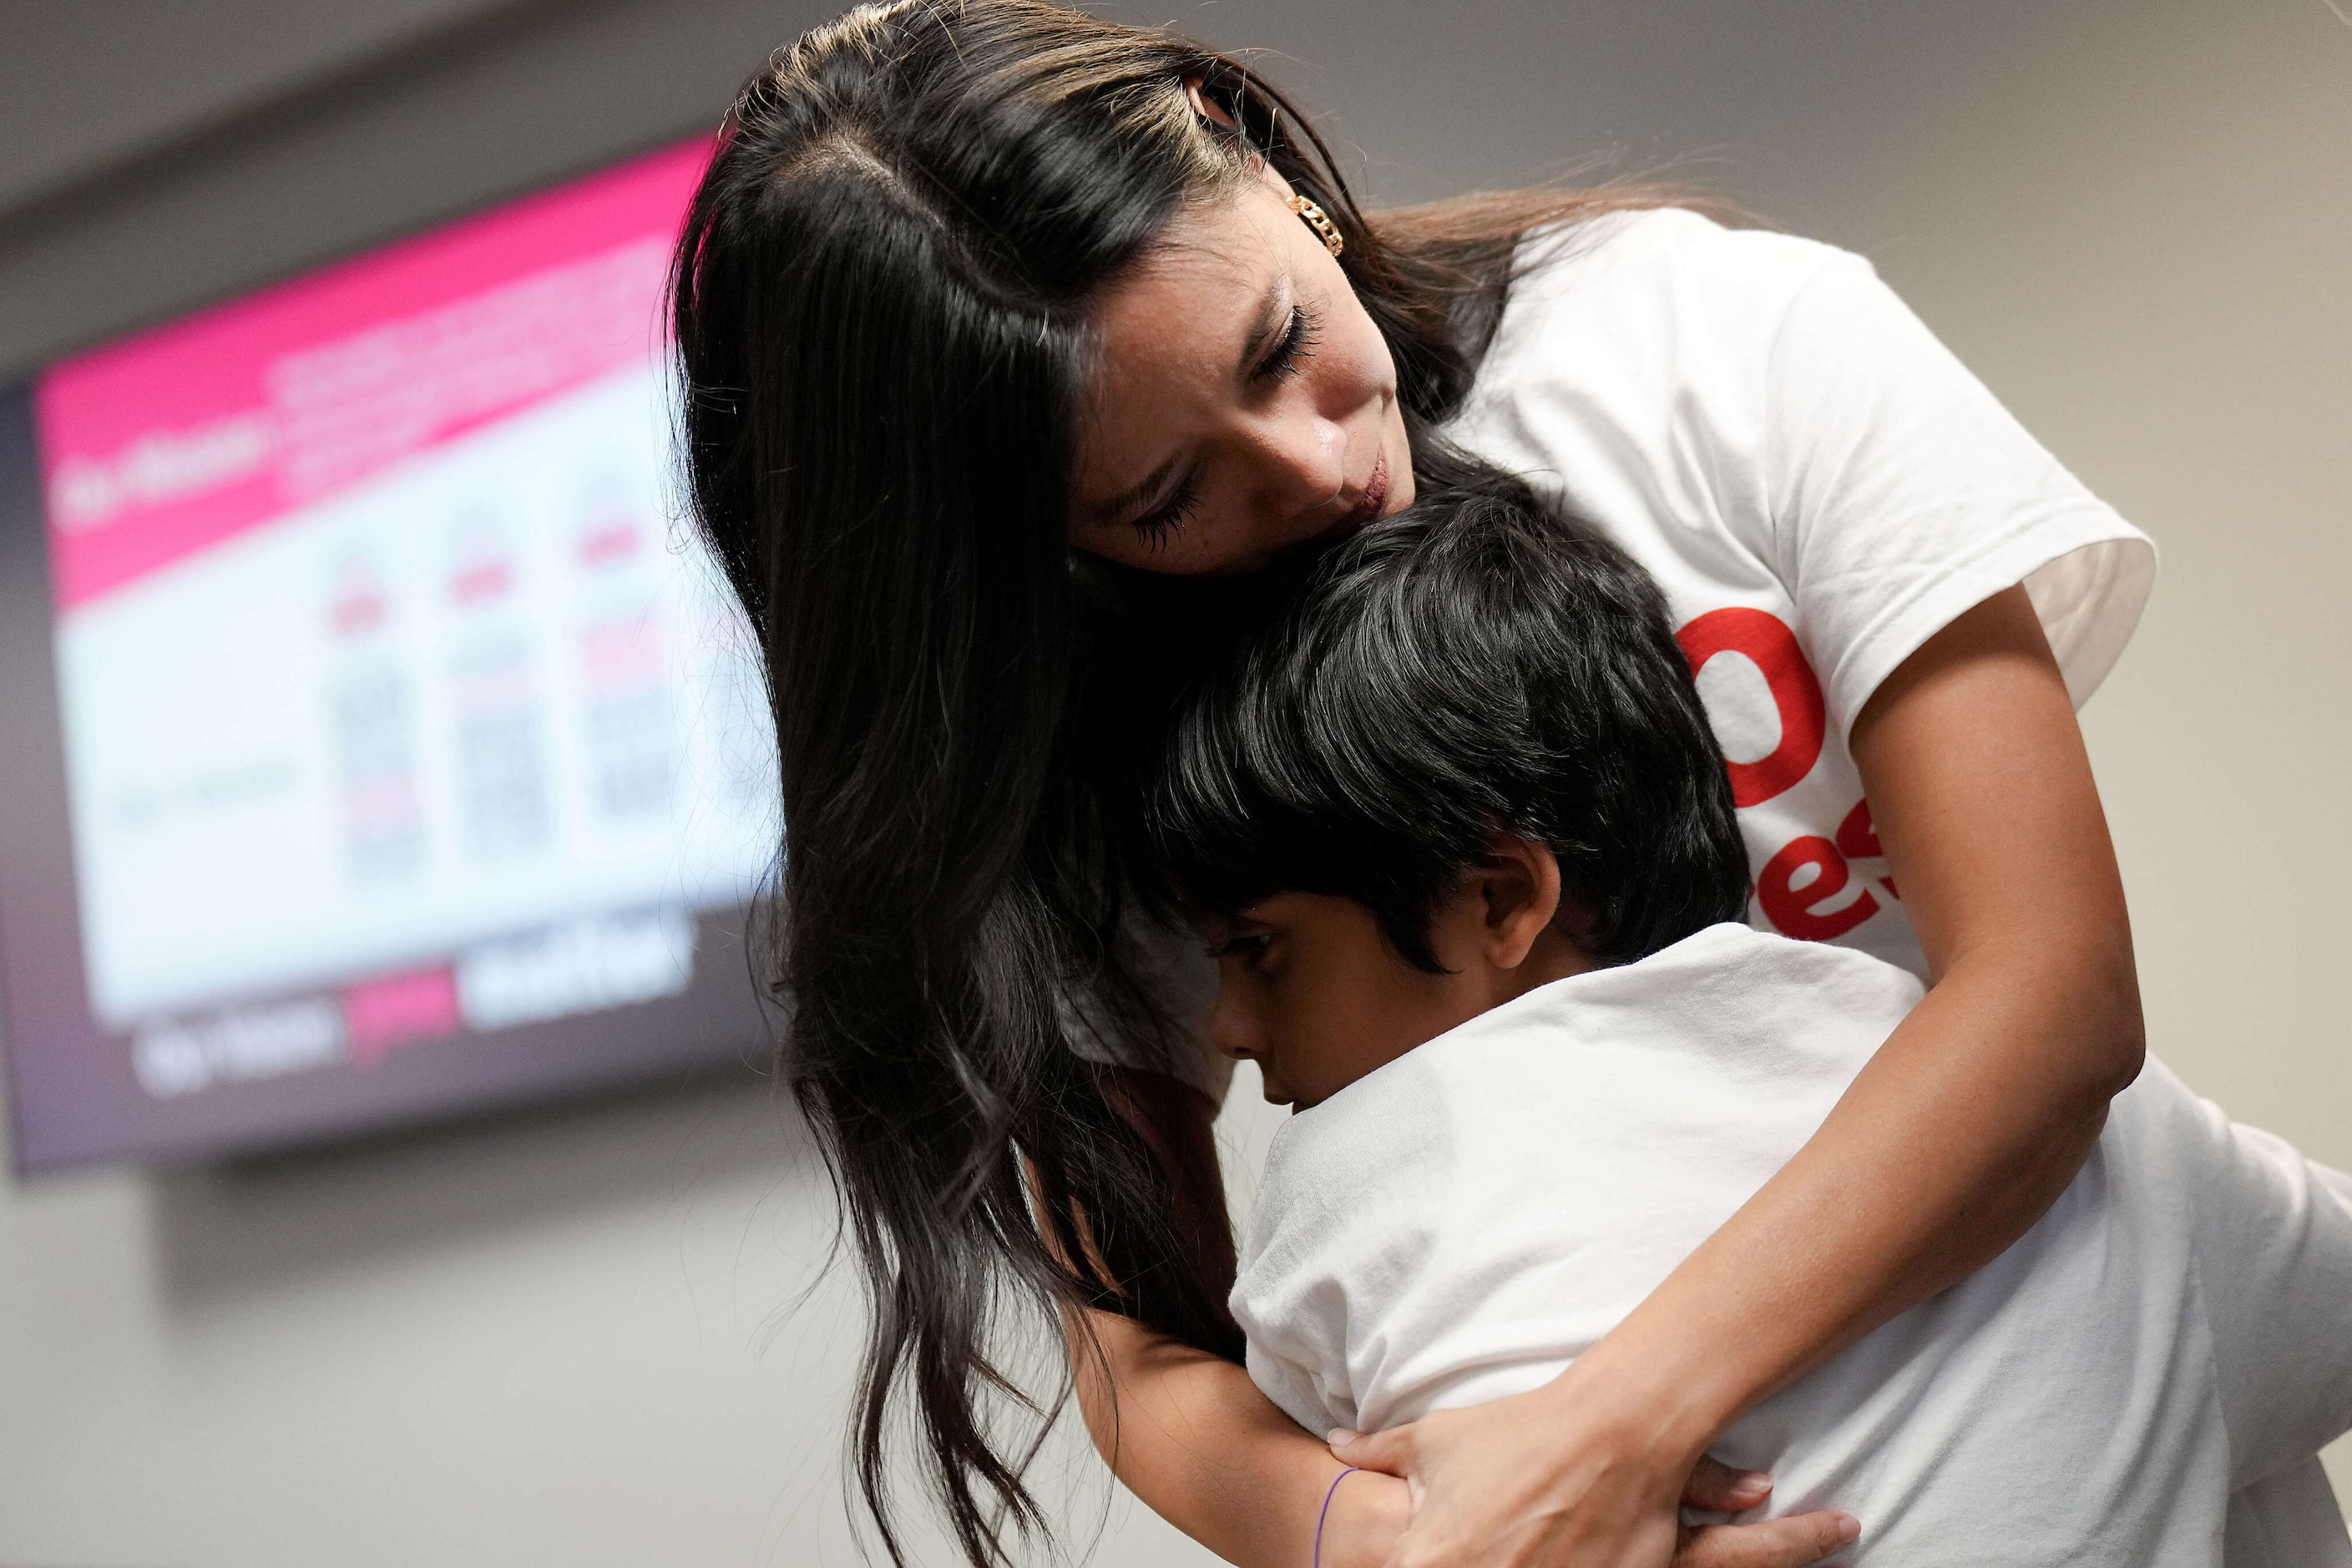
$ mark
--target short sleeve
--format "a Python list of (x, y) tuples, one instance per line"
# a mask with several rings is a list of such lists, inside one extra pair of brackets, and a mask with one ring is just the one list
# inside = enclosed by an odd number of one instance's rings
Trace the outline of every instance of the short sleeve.
[(2285, 1473), (2352, 1427), (2352, 1176), (2318, 1164), (2274, 1135), (2231, 1121), (2220, 1108), (2187, 1091), (2159, 1061), (2150, 1059), (2137, 1082), (2118, 1100), (2115, 1114), (2145, 1120), (2158, 1163), (2151, 1168), (2150, 1184), (2182, 1197), (2197, 1289), (2210, 1333), (2212, 1363), (2231, 1450), (2232, 1488), (2251, 1487)]
[(2226, 1129), (2239, 1187), (2265, 1198), (2261, 1214), (2214, 1203), (2219, 1183), (2200, 1193), (2200, 1280), (2213, 1327), (2216, 1358), (2238, 1485), (2258, 1483), (2310, 1457), (2352, 1427), (2352, 1178), (2315, 1163), (2273, 1135), (2234, 1124)]
[(1832, 251), (1792, 296), (1769, 343), (1763, 384), (1761, 485), (1767, 518), (1762, 545), (1800, 613), (1799, 633), (1815, 659), (1832, 713), (1844, 731), (1883, 679), (1933, 634), (1994, 593), (2024, 583), (2078, 707), (2099, 685), (2127, 642), (2154, 584), (2155, 550), (2147, 539), (2092, 494), (2038, 443), (1857, 256)]

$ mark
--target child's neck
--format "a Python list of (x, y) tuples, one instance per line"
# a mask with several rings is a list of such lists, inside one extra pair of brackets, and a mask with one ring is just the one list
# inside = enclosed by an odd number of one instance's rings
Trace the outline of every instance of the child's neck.
[(1430, 1031), (1419, 1040), (1391, 1041), (1383, 1048), (1368, 1038), (1352, 1041), (1358, 1052), (1340, 1088), (1516, 999), (1553, 982), (1607, 966), (1560, 931), (1548, 928), (1537, 940), (1520, 963), (1510, 968), (1474, 963), (1434, 981), (1445, 999), (1433, 1012), (1422, 1012), (1421, 1028)]
[(1490, 969), (1488, 987), (1491, 996), (1482, 1013), (1556, 981), (1608, 966), (1605, 962), (1589, 952), (1565, 933), (1553, 927), (1541, 932), (1520, 964), (1511, 970)]
[[(1557, 928), (1542, 931), (1518, 964), (1509, 968), (1473, 962), (1442, 983), (1445, 998), (1435, 1021), (1442, 1025), (1408, 1050), (1450, 1032), (1546, 984), (1608, 966)], [(1401, 1054), (1392, 1048), (1385, 1060)], [(1371, 1060), (1363, 1070), (1381, 1064)]]

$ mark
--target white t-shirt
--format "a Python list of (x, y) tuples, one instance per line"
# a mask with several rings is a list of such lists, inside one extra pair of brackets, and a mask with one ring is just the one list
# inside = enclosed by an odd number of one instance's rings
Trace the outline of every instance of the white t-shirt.
[[(1536, 1387), (1599, 1340), (1797, 1151), (1921, 993), (1908, 973), (1861, 953), (1724, 924), (1635, 963), (1550, 984), (1421, 1047), (1285, 1123), (1270, 1151), (1232, 1300), (1258, 1386), (1309, 1430), (1375, 1429)], [(2316, 1449), (2352, 1425), (2352, 1180), (2312, 1164), (2270, 1136), (2235, 1126), (2153, 1063), (2116, 1105), (2092, 1160), (2045, 1217), (1990, 1266), (1884, 1326), (1737, 1421), (1711, 1451), (1777, 1477), (1771, 1513), (1837, 1506), (1864, 1521), (1863, 1542), (1839, 1560), (1906, 1565), (2203, 1565), (2221, 1562), (2232, 1494), (2279, 1476), (2310, 1476)], [(2346, 1552), (2321, 1479), (2313, 1542), (2231, 1562), (2338, 1562)]]
[(1475, 453), (1524, 477), (1627, 550), (1660, 582), (1727, 759), (1754, 876), (1749, 923), (1800, 938), (1843, 942), (1925, 974), (1925, 963), (1883, 857), (1847, 745), (1851, 724), (1883, 679), (1935, 633), (1996, 592), (2024, 583), (2078, 706), (2098, 687), (2128, 640), (2154, 581), (2154, 547), (2044, 451), (1856, 255), (1779, 233), (1728, 230), (1684, 209), (1612, 215), (1536, 245), (1464, 410), (1444, 433)]
[[(1881, 681), (1934, 633), (1995, 592), (2025, 583), (2077, 704), (2096, 689), (2129, 638), (2154, 581), (2154, 547), (2039, 446), (1856, 255), (1779, 233), (1728, 230), (1684, 209), (1612, 215), (1535, 245), (1464, 410), (1444, 432), (1471, 451), (1524, 477), (1627, 550), (1662, 585), (1731, 771), (1752, 874), (1749, 921), (1760, 929), (1856, 946), (1925, 976), (1925, 961), (1889, 875), (1847, 745), (1849, 725)], [(1187, 938), (1139, 931), (1165, 1008), (1201, 1045), (1171, 1068), (1221, 1100), (1230, 1068), (1205, 1045), (1214, 970)], [(1107, 1034), (1083, 1034), (1081, 1050), (1103, 1061), (1149, 1066)]]

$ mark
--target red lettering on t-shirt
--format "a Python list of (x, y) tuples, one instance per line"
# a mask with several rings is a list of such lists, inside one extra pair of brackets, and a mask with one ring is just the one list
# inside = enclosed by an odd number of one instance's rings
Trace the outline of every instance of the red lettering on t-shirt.
[[(1758, 878), (1757, 893), (1766, 916), (1781, 932), (1801, 940), (1830, 941), (1845, 934), (1876, 913), (1881, 905), (1866, 889), (1843, 908), (1817, 913), (1818, 908), (1845, 889), (1852, 879), (1844, 856), (1831, 839), (1806, 835), (1789, 842), (1769, 859)], [(1816, 873), (1808, 879), (1803, 874), (1809, 867)]]
[[(1840, 824), (1834, 837), (1834, 845), (1849, 859), (1884, 858), (1884, 852), (1866, 798), (1858, 802)], [(1877, 879), (1891, 896), (1900, 897), (1892, 875)]]
[(1805, 659), (1794, 635), (1781, 620), (1765, 610), (1735, 605), (1702, 614), (1676, 633), (1695, 679), (1709, 660), (1725, 652), (1738, 653), (1750, 660), (1763, 676), (1779, 712), (1781, 737), (1772, 752), (1758, 762), (1727, 763), (1736, 805), (1744, 808), (1766, 802), (1795, 785), (1810, 773), (1820, 756), (1826, 731), (1826, 708), (1820, 683)]

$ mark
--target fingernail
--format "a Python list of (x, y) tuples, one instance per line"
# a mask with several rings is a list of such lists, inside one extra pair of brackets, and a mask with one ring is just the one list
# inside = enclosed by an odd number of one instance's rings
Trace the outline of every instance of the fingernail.
[(1334, 1445), (1351, 1443), (1359, 1437), (1360, 1434), (1352, 1430), (1345, 1428), (1334, 1428), (1327, 1434), (1327, 1443)]
[(1736, 1495), (1761, 1495), (1770, 1492), (1772, 1486), (1772, 1478), (1765, 1472), (1743, 1471), (1733, 1484), (1732, 1489)]
[(1838, 1527), (1838, 1538), (1843, 1542), (1850, 1543), (1858, 1539), (1862, 1528), (1859, 1521), (1852, 1516), (1841, 1516)]

